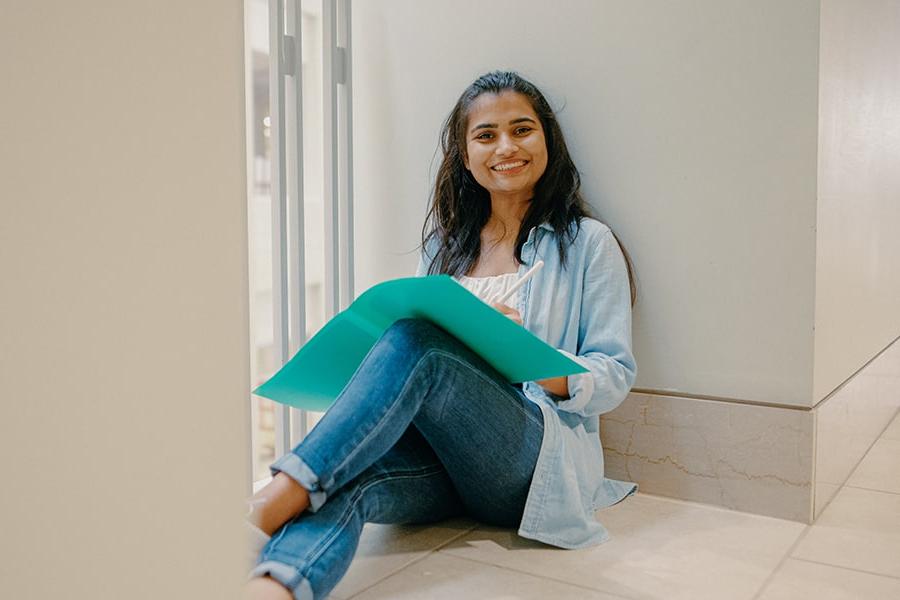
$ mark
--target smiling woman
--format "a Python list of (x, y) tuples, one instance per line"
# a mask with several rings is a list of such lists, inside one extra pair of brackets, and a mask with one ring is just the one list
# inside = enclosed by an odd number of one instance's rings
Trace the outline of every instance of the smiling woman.
[[(538, 88), (516, 73), (496, 71), (481, 76), (462, 93), (443, 125), (440, 142), (444, 157), (437, 174), (428, 219), (423, 228), (422, 243), (434, 241), (438, 248), (428, 272), (455, 275), (484, 275), (515, 270), (522, 260), (521, 250), (532, 228), (546, 223), (556, 234), (556, 244), (563, 262), (573, 238), (569, 226), (592, 215), (580, 192), (581, 178), (569, 152), (554, 111)], [(625, 257), (632, 303), (636, 298), (631, 259), (613, 233), (616, 242)], [(510, 248), (512, 258), (503, 264), (493, 256)]]
[[(626, 397), (637, 372), (631, 349), (631, 306), (634, 299), (630, 263), (609, 227), (590, 216), (579, 191), (580, 179), (551, 108), (537, 88), (514, 73), (495, 72), (482, 76), (464, 92), (445, 123), (442, 135), (443, 160), (435, 183), (417, 275), (449, 274), (483, 300), (497, 293), (512, 303), (492, 306), (585, 368), (583, 373), (514, 385), (443, 329), (422, 318), (398, 320), (381, 336), (319, 423), (299, 445), (270, 465), (274, 480), (254, 496), (250, 520), (270, 538), (260, 552), (247, 593), (253, 598), (322, 599), (332, 590), (349, 567), (365, 523), (428, 523), (464, 514), (490, 525), (515, 529), (519, 535), (564, 548), (580, 548), (604, 542), (609, 536), (593, 513), (634, 493), (636, 484), (604, 478), (598, 415), (616, 407)], [(524, 286), (513, 288), (526, 271), (541, 260), (545, 263)]]

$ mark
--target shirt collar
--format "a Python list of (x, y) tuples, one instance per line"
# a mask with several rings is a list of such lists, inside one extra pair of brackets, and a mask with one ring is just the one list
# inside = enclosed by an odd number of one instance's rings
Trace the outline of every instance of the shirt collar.
[(526, 239), (526, 246), (537, 242), (537, 229), (544, 229), (550, 231), (554, 231), (553, 227), (547, 222), (543, 222), (537, 226), (532, 228), (529, 233)]
[(535, 230), (541, 228), (539, 229), (544, 229), (552, 232), (554, 229), (552, 225), (545, 221), (535, 227), (533, 227), (529, 233), (529, 235), (532, 235)]

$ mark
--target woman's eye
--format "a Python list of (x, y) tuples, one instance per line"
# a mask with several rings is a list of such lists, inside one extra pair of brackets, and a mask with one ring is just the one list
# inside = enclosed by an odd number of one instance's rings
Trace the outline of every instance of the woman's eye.
[(516, 134), (518, 135), (526, 133), (531, 131), (533, 129), (529, 127), (520, 127), (516, 129)]
[(485, 132), (476, 136), (476, 139), (489, 139), (489, 138), (492, 134)]

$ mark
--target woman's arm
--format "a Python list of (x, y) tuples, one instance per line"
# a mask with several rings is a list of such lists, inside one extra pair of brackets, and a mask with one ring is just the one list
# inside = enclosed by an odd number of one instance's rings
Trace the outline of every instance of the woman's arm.
[(626, 397), (635, 381), (637, 369), (631, 348), (631, 322), (632, 312), (629, 279), (625, 259), (611, 231), (607, 230), (595, 241), (590, 241), (591, 255), (585, 268), (579, 325), (579, 337), (575, 355), (561, 350), (565, 354), (585, 367), (589, 371), (566, 377), (569, 398), (557, 402), (557, 409), (586, 417), (606, 413), (617, 407)]

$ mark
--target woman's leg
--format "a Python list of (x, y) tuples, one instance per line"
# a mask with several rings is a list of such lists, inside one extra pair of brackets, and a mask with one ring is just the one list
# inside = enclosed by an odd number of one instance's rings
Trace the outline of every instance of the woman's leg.
[[(324, 598), (337, 584), (346, 572), (357, 549), (363, 526), (366, 522), (385, 523), (425, 523), (452, 517), (463, 513), (462, 503), (440, 461), (418, 430), (411, 425), (396, 444), (381, 458), (334, 494), (317, 512), (300, 515), (282, 526), (262, 550), (247, 589), (248, 598), (274, 598), (288, 590), (293, 598), (306, 600)], [(271, 590), (274, 581), (281, 587)]]
[(306, 509), (309, 505), (309, 495), (306, 489), (282, 472), (277, 472), (268, 484), (255, 493), (250, 502), (252, 508), (246, 519), (266, 534), (271, 535), (284, 523)]
[(479, 357), (465, 350), (455, 356), (459, 379), (469, 381), (468, 385), (456, 384), (455, 389), (464, 388), (466, 393), (451, 393), (444, 403), (425, 403), (414, 419), (414, 423), (446, 469), (469, 515), (486, 524), (518, 529), (521, 520), (543, 439), (544, 428), (542, 410), (524, 395), (521, 389), (510, 384)]
[(244, 600), (294, 600), (294, 595), (276, 580), (267, 576), (265, 577), (257, 577), (252, 579), (246, 583), (243, 596)]
[[(516, 526), (520, 520), (543, 436), (541, 410), (481, 359), (452, 336), (423, 320), (398, 320), (375, 345), (331, 409), (301, 444), (273, 465), (273, 472), (286, 472), (311, 491), (311, 512), (289, 522), (268, 544), (255, 574), (277, 577), (300, 598), (305, 585), (316, 592), (336, 583), (350, 563), (363, 522), (424, 522), (449, 517), (440, 500), (453, 497), (453, 511), (460, 503), (481, 521), (504, 526)], [(426, 461), (426, 467), (395, 469), (400, 447), (406, 447), (406, 456)], [(402, 426), (402, 440), (374, 464), (367, 463)], [(266, 562), (291, 566), (287, 568), (263, 567)], [(440, 471), (429, 470), (440, 464)]]
[[(520, 519), (544, 433), (540, 409), (482, 360), (453, 337), (423, 320), (402, 320), (390, 328), (371, 351), (330, 410), (301, 444), (271, 466), (274, 473), (285, 472), (310, 491), (310, 512), (292, 520), (274, 539), (293, 539), (322, 545), (322, 541), (304, 529), (296, 529), (304, 534), (287, 538), (287, 532), (308, 522), (324, 510), (318, 533), (330, 532), (337, 518), (328, 508), (339, 511), (344, 505), (336, 499), (345, 496), (343, 486), (371, 465), (370, 458), (403, 427), (398, 435), (409, 435), (411, 422), (447, 472), (442, 474), (453, 493), (460, 492), (460, 501), (478, 520), (502, 526), (516, 526)], [(286, 586), (297, 590), (310, 563), (296, 564), (283, 578)], [(404, 490), (384, 484), (381, 490), (387, 490), (375, 504), (393, 505)], [(379, 521), (376, 511), (361, 522), (414, 522), (407, 512), (394, 513), (389, 520)], [(355, 546), (353, 542), (336, 553), (349, 565)], [(417, 491), (411, 495), (427, 509), (428, 495)], [(282, 560), (287, 565), (294, 551), (303, 556), (302, 547), (285, 551)], [(429, 521), (443, 518), (440, 511), (425, 510)]]
[[(274, 462), (270, 468), (274, 474), (284, 472), (309, 492), (308, 511), (315, 513), (328, 498), (390, 449), (411, 423), (422, 424), (421, 430), (443, 458), (440, 447), (450, 444), (447, 459), (453, 466), (448, 467), (454, 482), (467, 483), (473, 460), (481, 460), (481, 473), (500, 483), (492, 488), (508, 490), (506, 475), (510, 468), (521, 465), (513, 479), (520, 480), (525, 472), (529, 482), (543, 434), (539, 409), (484, 361), (456, 339), (435, 325), (421, 319), (403, 319), (393, 324), (372, 348), (340, 395), (315, 427), (297, 447)], [(479, 492), (472, 490), (478, 507), (491, 495), (492, 486)], [(487, 443), (500, 446), (499, 455), (485, 456), (479, 451)], [(445, 411), (459, 423), (441, 425)], [(527, 448), (523, 448), (522, 431), (532, 431)], [(495, 498), (491, 501), (497, 506), (506, 501)]]

